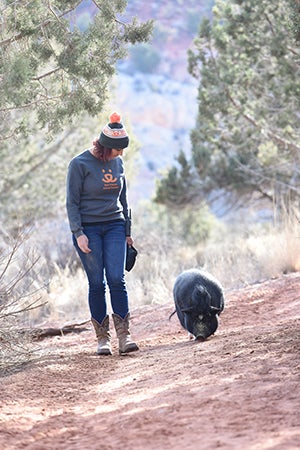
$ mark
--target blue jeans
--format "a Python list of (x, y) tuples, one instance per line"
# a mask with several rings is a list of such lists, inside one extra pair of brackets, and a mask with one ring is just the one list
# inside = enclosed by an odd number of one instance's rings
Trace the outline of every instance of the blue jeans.
[(122, 220), (94, 225), (86, 225), (83, 230), (89, 241), (89, 247), (92, 251), (87, 254), (82, 252), (78, 246), (76, 238), (73, 235), (73, 242), (80, 258), (88, 279), (89, 287), (88, 299), (91, 316), (100, 323), (107, 314), (106, 293), (106, 283), (109, 287), (111, 303), (113, 312), (124, 318), (128, 312), (128, 296), (125, 281), (125, 255), (126, 247), (125, 224)]

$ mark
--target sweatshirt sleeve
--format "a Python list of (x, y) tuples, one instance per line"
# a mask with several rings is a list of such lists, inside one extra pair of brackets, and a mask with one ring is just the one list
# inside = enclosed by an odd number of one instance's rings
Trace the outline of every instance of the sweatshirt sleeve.
[(69, 223), (71, 231), (76, 238), (83, 234), (83, 229), (81, 221), (80, 208), (80, 201), (81, 195), (84, 176), (80, 167), (77, 161), (74, 158), (70, 163), (68, 169), (67, 177), (66, 196), (66, 206)]

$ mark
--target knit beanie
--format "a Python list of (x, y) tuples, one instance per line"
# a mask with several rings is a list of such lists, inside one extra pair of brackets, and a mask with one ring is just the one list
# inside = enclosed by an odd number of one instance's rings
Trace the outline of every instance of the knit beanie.
[(129, 138), (125, 128), (121, 122), (121, 118), (118, 113), (114, 112), (109, 117), (110, 121), (104, 128), (100, 134), (99, 142), (102, 146), (107, 148), (122, 149), (128, 147), (129, 143)]

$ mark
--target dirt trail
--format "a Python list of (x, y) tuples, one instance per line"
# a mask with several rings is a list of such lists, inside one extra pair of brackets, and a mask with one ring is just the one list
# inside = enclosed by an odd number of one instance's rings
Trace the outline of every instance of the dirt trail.
[(189, 340), (186, 332), (181, 329), (176, 315), (169, 322), (168, 317), (173, 310), (173, 304), (141, 307), (132, 311), (131, 333), (142, 348), (137, 353), (122, 357), (118, 355), (114, 332), (113, 339), (114, 356), (101, 358), (95, 354), (96, 345), (92, 329), (83, 333), (45, 339), (40, 343), (46, 352), (41, 359), (24, 367), (20, 372), (1, 378), (0, 407), (0, 450), (59, 450), (113, 450), (121, 448), (125, 450), (212, 450), (216, 449), (245, 450), (287, 450), (300, 448), (299, 333), (300, 329), (300, 272), (243, 289), (226, 293), (226, 305), (216, 334), (204, 343)]

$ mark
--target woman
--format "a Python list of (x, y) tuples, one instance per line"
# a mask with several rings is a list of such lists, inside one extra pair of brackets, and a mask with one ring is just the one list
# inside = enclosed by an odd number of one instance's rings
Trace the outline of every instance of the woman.
[(126, 182), (122, 158), (123, 150), (129, 145), (129, 137), (118, 113), (113, 113), (110, 117), (110, 121), (101, 132), (99, 138), (93, 142), (93, 147), (73, 158), (69, 164), (67, 180), (67, 200), (66, 204), (70, 227), (73, 234), (73, 242), (80, 258), (87, 276), (89, 285), (88, 301), (91, 314), (91, 320), (95, 330), (98, 341), (97, 354), (102, 355), (112, 355), (106, 299), (106, 284), (109, 288), (111, 304), (113, 312), (112, 316), (119, 342), (119, 353), (122, 354), (138, 350), (137, 344), (132, 341), (129, 331), (129, 321), (130, 317), (124, 271), (126, 250), (126, 242), (130, 247), (133, 243), (131, 236), (126, 187)]

